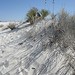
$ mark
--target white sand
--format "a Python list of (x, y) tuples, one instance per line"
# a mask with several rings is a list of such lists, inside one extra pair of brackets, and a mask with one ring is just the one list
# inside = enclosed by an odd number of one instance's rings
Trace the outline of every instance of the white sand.
[[(29, 23), (24, 24), (19, 26), (17, 29), (13, 30), (12, 31), (8, 29), (3, 31), (0, 31), (0, 75), (71, 75), (73, 71), (73, 68), (68, 64), (69, 60), (71, 60), (75, 61), (75, 57), (74, 60), (71, 58), (68, 59), (67, 57), (70, 57), (68, 56), (70, 53), (70, 56), (74, 57), (75, 53), (72, 49), (72, 52), (69, 48), (69, 51), (64, 53), (64, 52), (61, 51), (59, 47), (55, 48), (54, 46), (50, 47), (48, 44), (46, 48), (42, 45), (45, 44), (46, 44), (50, 41), (49, 40), (48, 36), (52, 36), (53, 35), (52, 32), (52, 28), (48, 31), (47, 27), (52, 24), (50, 23), (53, 21), (41, 21), (38, 23), (33, 25), (29, 25)], [(46, 29), (49, 33), (48, 32), (45, 36), (45, 31)], [(9, 23), (9, 22), (5, 23), (2, 23), (6, 25)], [(75, 66), (75, 62), (74, 61), (72, 65)], [(39, 36), (42, 35), (43, 35), (43, 37)]]

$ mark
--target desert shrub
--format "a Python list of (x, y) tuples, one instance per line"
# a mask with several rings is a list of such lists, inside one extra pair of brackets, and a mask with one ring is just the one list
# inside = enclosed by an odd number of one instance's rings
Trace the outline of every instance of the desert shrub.
[(37, 12), (38, 11), (37, 8), (31, 8), (28, 12), (26, 16), (27, 16), (27, 21), (31, 22), (29, 23), (32, 24), (34, 23)]
[[(62, 33), (61, 35), (63, 39), (64, 42), (65, 40), (65, 44), (63, 44), (63, 45), (67, 44), (65, 45), (69, 45), (68, 46), (73, 44), (75, 40), (74, 37), (75, 39), (75, 15), (72, 15), (72, 16), (67, 13), (67, 10), (66, 12), (63, 8), (59, 14), (58, 12), (58, 23), (55, 27), (56, 30), (54, 31), (59, 30), (63, 31), (63, 35)], [(59, 32), (58, 35), (60, 35)], [(60, 41), (61, 41), (61, 40), (60, 39)]]
[(43, 20), (44, 18), (45, 20), (45, 17), (50, 13), (46, 10), (42, 9), (40, 12)]
[(59, 21), (61, 21), (65, 19), (66, 20), (67, 19), (69, 15), (67, 11), (64, 10), (64, 8), (60, 10), (62, 11), (58, 13), (58, 17)]
[(8, 28), (10, 28), (12, 30), (16, 28), (15, 23), (9, 23)]
[(0, 27), (3, 27), (5, 25), (1, 24)]
[(58, 19), (59, 25), (58, 23), (57, 28), (60, 28), (63, 29), (61, 28), (65, 29), (67, 25), (68, 21), (67, 23), (69, 16), (69, 14), (67, 13), (68, 12), (63, 9), (62, 8), (60, 13), (58, 13), (57, 17), (58, 15)]

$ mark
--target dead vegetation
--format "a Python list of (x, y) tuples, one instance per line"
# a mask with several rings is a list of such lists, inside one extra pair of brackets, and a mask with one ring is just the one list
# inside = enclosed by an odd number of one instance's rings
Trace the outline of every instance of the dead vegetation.
[(12, 29), (10, 30), (16, 29), (16, 24), (14, 23), (9, 23), (8, 28)]

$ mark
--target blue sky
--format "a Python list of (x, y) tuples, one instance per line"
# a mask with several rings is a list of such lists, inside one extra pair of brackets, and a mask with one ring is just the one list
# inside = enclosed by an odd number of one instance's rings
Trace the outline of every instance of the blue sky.
[[(19, 21), (24, 20), (26, 16), (25, 16), (29, 9), (33, 7), (35, 7), (39, 9), (39, 10), (44, 9), (44, 8), (48, 10), (52, 12), (52, 0), (47, 0), (46, 8), (45, 7), (45, 0), (0, 0), (0, 20), (3, 21)], [(55, 9), (54, 13), (56, 13), (60, 11), (62, 9), (60, 8), (65, 8), (65, 10), (67, 10), (69, 14), (73, 14), (75, 11), (75, 6), (74, 8), (75, 4), (75, 0), (55, 0)]]

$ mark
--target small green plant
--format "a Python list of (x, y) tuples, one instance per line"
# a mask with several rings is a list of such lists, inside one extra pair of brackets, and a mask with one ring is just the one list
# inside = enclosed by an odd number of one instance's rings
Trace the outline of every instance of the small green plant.
[(37, 8), (31, 8), (28, 12), (26, 16), (27, 16), (27, 21), (31, 22), (29, 23), (32, 24), (34, 23), (37, 12), (38, 11)]
[(45, 17), (50, 13), (46, 10), (42, 9), (40, 12), (43, 20), (44, 18), (45, 20)]

